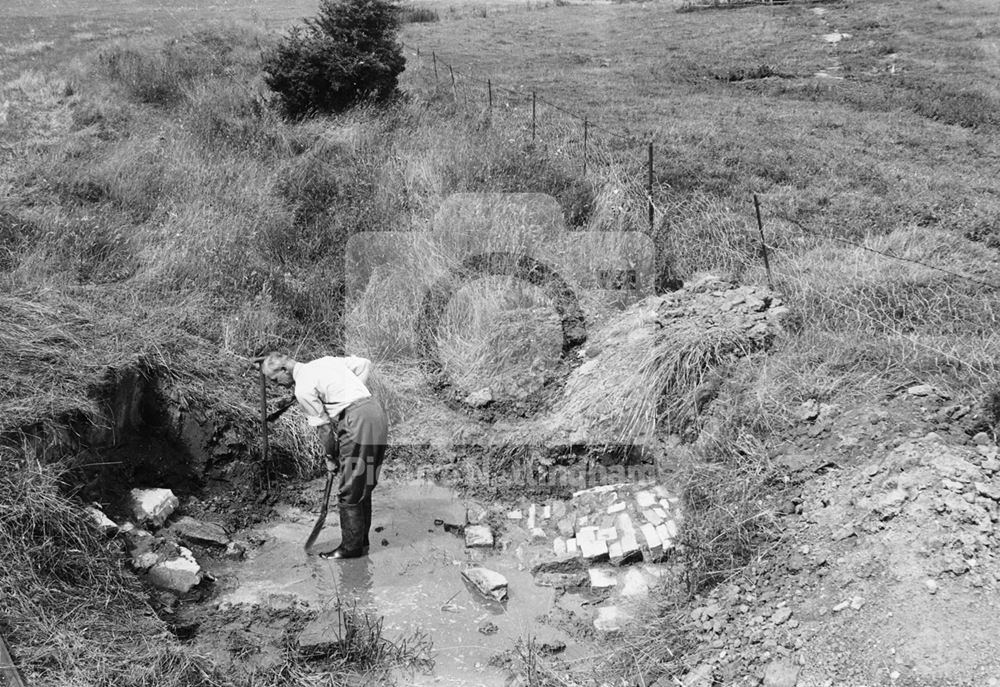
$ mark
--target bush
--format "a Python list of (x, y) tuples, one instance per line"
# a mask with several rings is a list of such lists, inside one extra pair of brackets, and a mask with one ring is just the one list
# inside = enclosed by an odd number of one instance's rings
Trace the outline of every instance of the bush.
[(400, 8), (388, 0), (322, 0), (318, 18), (305, 20), (305, 27), (297, 27), (274, 49), (264, 56), (265, 83), (278, 94), (286, 115), (297, 119), (317, 113), (341, 112), (365, 100), (383, 101), (396, 94), (398, 75), (404, 70), (405, 60), (396, 38), (400, 22)]

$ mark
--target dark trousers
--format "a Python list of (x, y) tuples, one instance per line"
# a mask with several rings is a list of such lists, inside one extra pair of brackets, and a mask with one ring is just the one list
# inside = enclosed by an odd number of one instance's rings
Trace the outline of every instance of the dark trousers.
[[(337, 426), (339, 445), (339, 480), (337, 485), (338, 505), (340, 506), (344, 544), (350, 549), (368, 546), (368, 533), (371, 522), (371, 504), (372, 492), (377, 484), (386, 448), (388, 427), (386, 415), (378, 402), (372, 397), (355, 402), (340, 416)], [(360, 520), (357, 532), (347, 532), (344, 527), (345, 511), (359, 514)]]

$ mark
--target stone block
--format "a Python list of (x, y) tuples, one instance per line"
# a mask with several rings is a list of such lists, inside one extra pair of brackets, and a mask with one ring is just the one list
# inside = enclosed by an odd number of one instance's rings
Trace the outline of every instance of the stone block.
[(558, 556), (563, 555), (567, 553), (566, 546), (566, 540), (561, 537), (556, 537), (553, 541), (553, 550), (554, 554)]
[(662, 540), (657, 533), (655, 527), (650, 523), (643, 523), (640, 529), (642, 534), (644, 553), (644, 557), (647, 561), (654, 562), (660, 559), (663, 553)]
[(576, 538), (571, 538), (566, 540), (566, 553), (572, 555), (577, 555), (579, 551)]
[(591, 562), (595, 562), (608, 556), (608, 546), (606, 541), (593, 539), (583, 540), (578, 540), (583, 558)]
[(613, 504), (607, 507), (606, 511), (608, 514), (612, 514), (619, 513), (625, 511), (626, 507), (626, 503), (622, 501)]
[(184, 594), (201, 581), (201, 572), (198, 564), (190, 550), (180, 546), (178, 556), (158, 563), (152, 566), (147, 573), (149, 582), (156, 587), (180, 594)]
[(656, 505), (657, 500), (655, 495), (649, 491), (644, 490), (636, 493), (635, 496), (636, 503), (639, 509), (642, 510), (648, 509)]
[(635, 529), (630, 517), (627, 513), (620, 513), (616, 520), (616, 527), (619, 533), (619, 539), (622, 549), (622, 553), (624, 561), (636, 560), (640, 553), (640, 547), (636, 535)]
[(648, 509), (643, 511), (643, 517), (650, 523), (655, 526), (659, 525), (665, 520), (665, 514), (661, 516), (662, 510), (660, 509)]
[(224, 528), (220, 524), (200, 521), (188, 516), (183, 516), (170, 526), (169, 530), (182, 540), (197, 544), (224, 547), (229, 543), (230, 539)]
[(500, 573), (481, 567), (472, 567), (462, 571), (462, 576), (485, 596), (500, 601), (506, 600), (508, 596), (508, 583), (506, 578)]
[(118, 525), (105, 514), (101, 509), (96, 506), (84, 508), (87, 516), (98, 530), (107, 536), (112, 536), (118, 532)]
[(494, 536), (489, 526), (483, 525), (470, 525), (465, 527), (464, 536), (465, 534), (465, 543), (466, 547), (481, 547), (490, 548), (494, 546)]
[(179, 501), (170, 489), (131, 489), (130, 494), (130, 510), (138, 524), (149, 523), (156, 527), (160, 527), (179, 505)]
[(615, 527), (610, 526), (608, 527), (603, 527), (597, 531), (596, 539), (604, 541), (612, 541), (619, 538), (619, 534)]
[(527, 527), (529, 531), (534, 529), (536, 526), (536, 508), (535, 504), (531, 504), (528, 509), (527, 522)]

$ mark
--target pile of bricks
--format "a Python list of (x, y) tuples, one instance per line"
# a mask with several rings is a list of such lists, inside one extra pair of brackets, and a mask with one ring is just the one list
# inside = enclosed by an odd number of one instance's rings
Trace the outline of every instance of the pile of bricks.
[[(577, 556), (588, 564), (608, 561), (617, 566), (640, 562), (661, 562), (675, 546), (681, 514), (678, 499), (660, 484), (618, 484), (596, 487), (576, 492), (569, 502), (557, 501), (539, 508), (532, 504), (527, 509), (527, 528), (535, 539), (547, 538), (547, 532), (539, 525), (554, 522), (559, 533), (552, 542), (553, 552), (557, 558)], [(507, 514), (511, 520), (521, 520), (526, 516), (518, 509)]]

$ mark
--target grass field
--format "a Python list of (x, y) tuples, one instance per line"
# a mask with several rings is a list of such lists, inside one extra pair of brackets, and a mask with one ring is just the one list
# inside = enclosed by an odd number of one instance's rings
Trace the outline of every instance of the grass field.
[[(427, 2), (414, 5), (433, 13), (402, 30), (410, 62), (401, 82), (410, 99), (386, 111), (367, 109), (329, 120), (285, 123), (268, 106), (258, 56), (277, 30), (316, 10), (313, 2), (52, 2), (6, 7), (0, 37), (0, 310), (15, 325), (0, 333), (0, 355), (16, 362), (0, 395), (0, 430), (12, 449), (9, 470), (29, 470), (23, 435), (81, 413), (98, 421), (102, 408), (89, 394), (108, 368), (141, 364), (172, 381), (191, 402), (221, 408), (238, 424), (249, 426), (255, 389), (243, 378), (245, 358), (272, 347), (299, 348), (303, 357), (337, 348), (341, 315), (331, 297), (345, 278), (337, 248), (355, 231), (424, 228), (448, 194), (467, 191), (550, 192), (579, 226), (594, 230), (645, 229), (645, 145), (654, 143), (656, 222), (652, 233), (674, 277), (715, 270), (740, 281), (765, 282), (750, 194), (759, 193), (777, 287), (796, 310), (799, 325), (767, 359), (755, 359), (736, 372), (739, 391), (728, 398), (722, 425), (729, 453), (731, 483), (715, 491), (740, 507), (715, 511), (706, 539), (742, 520), (766, 482), (766, 451), (800, 401), (868, 399), (913, 381), (933, 383), (975, 402), (993, 388), (998, 356), (997, 266), (1000, 158), (1000, 7), (985, 0), (823, 2), (682, 13), (662, 3)], [(87, 674), (72, 666), (89, 651), (85, 643), (45, 650), (46, 624), (30, 620), (35, 608), (25, 601), (4, 622), (31, 628), (16, 635), (38, 684), (106, 684), (125, 655), (107, 656)], [(151, 650), (150, 669), (128, 684), (148, 684), (179, 664), (218, 685), (210, 669), (173, 646)], [(54, 583), (40, 565), (29, 578), (0, 562), (0, 588), (6, 596)], [(108, 577), (90, 570), (80, 586), (63, 589), (67, 599), (99, 593)], [(583, 175), (582, 124), (548, 102), (589, 118), (589, 170)], [(112, 601), (125, 617), (147, 611), (132, 592)], [(819, 236), (850, 240), (924, 264), (899, 261)], [(31, 483), (54, 499), (54, 476), (34, 471)], [(530, 92), (540, 95), (535, 145), (530, 142)], [(487, 117), (485, 86), (473, 73), (496, 86), (495, 111)], [(0, 549), (24, 542), (0, 526)], [(436, 85), (430, 51), (442, 60)], [(94, 608), (79, 627), (102, 620)], [(453, 93), (447, 63), (458, 71)]]

